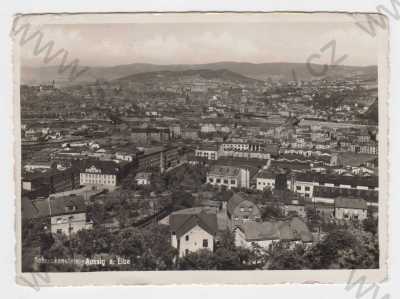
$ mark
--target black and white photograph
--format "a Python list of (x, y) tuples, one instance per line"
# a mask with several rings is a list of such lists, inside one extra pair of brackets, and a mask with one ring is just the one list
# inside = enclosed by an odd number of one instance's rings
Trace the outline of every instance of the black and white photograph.
[(288, 281), (307, 273), (307, 280), (320, 281), (322, 272), (337, 274), (339, 280), (348, 278), (339, 271), (356, 269), (382, 271), (386, 270), (387, 246), (386, 208), (387, 194), (387, 97), (387, 35), (368, 26), (368, 18), (381, 18), (376, 14), (310, 14), (270, 13), (168, 14), (131, 14), (110, 18), (105, 15), (78, 16), (20, 15), (15, 17), (12, 32), (16, 78), (15, 113), (17, 204), (17, 269), (21, 274), (34, 272), (79, 274), (122, 273), (127, 277), (134, 271), (136, 277), (157, 272), (172, 275), (234, 273), (240, 282), (240, 275), (267, 275)]

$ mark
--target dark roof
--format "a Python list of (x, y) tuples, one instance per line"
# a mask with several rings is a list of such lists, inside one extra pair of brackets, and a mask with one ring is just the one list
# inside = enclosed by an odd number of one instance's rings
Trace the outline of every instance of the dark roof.
[(363, 177), (357, 176), (349, 176), (335, 175), (315, 173), (311, 173), (295, 173), (295, 179), (299, 181), (310, 182), (317, 182), (320, 184), (328, 183), (336, 185), (342, 185), (373, 187), (372, 188), (378, 187), (378, 177), (376, 176)]
[(321, 183), (327, 183), (340, 184), (347, 185), (373, 187), (373, 188), (378, 187), (378, 176), (363, 177), (357, 176), (349, 176), (329, 175), (319, 175), (319, 179), (318, 182)]
[(281, 161), (287, 160), (292, 161), (297, 160), (303, 162), (316, 162), (320, 161), (321, 162), (330, 163), (331, 159), (331, 157), (329, 156), (322, 156), (324, 155), (316, 156), (317, 155), (310, 156), (306, 156), (299, 154), (280, 154), (279, 158), (276, 160)]
[(102, 174), (115, 174), (119, 173), (120, 169), (120, 165), (118, 163), (111, 161), (99, 161), (95, 160), (85, 163), (84, 162), (84, 166), (81, 168), (81, 172), (86, 172), (86, 169), (90, 168), (94, 166), (95, 168), (100, 169)]
[(294, 162), (280, 161), (272, 160), (271, 163), (270, 168), (273, 169), (285, 169), (293, 171), (295, 170), (299, 171), (303, 171), (310, 170), (311, 168), (310, 163), (298, 162)]
[(133, 133), (161, 133), (161, 132), (165, 133), (169, 133), (169, 128), (132, 128), (131, 131)]
[(366, 201), (360, 198), (353, 198), (339, 197), (335, 199), (335, 208), (340, 208), (359, 209), (366, 210), (367, 208), (367, 206)]
[(250, 198), (246, 193), (240, 192), (233, 194), (233, 195), (229, 200), (227, 204), (227, 208), (228, 212), (232, 215), (236, 207), (243, 202), (248, 202), (254, 204), (250, 199)]
[(220, 176), (235, 177), (239, 175), (240, 169), (241, 168), (231, 166), (223, 165), (215, 165), (214, 164), (208, 173), (208, 175)]
[(269, 170), (263, 170), (257, 175), (257, 179), (258, 178), (275, 179), (276, 177), (276, 173), (273, 172)]
[(57, 197), (52, 197), (44, 199), (35, 200), (31, 200), (25, 197), (22, 198), (22, 217), (26, 219), (34, 219), (46, 217), (56, 216), (66, 214), (71, 214), (82, 213), (86, 212), (86, 206), (84, 200), (82, 196), (70, 195), (71, 196)]
[(331, 198), (333, 199), (341, 196), (344, 197), (351, 197), (362, 198), (368, 202), (372, 202), (376, 203), (378, 202), (379, 192), (376, 190), (353, 189), (349, 188), (330, 187), (326, 186), (314, 186), (313, 191), (313, 197)]
[(277, 155), (279, 152), (279, 145), (277, 144), (267, 144), (263, 145), (263, 151), (266, 152), (270, 153), (272, 155)]
[(176, 233), (177, 237), (179, 238), (191, 229), (197, 225), (212, 235), (215, 235), (218, 229), (218, 226), (216, 213), (213, 213), (208, 210), (200, 208), (193, 209), (187, 209), (178, 211), (171, 214), (169, 219), (170, 227), (171, 231)]
[(46, 217), (50, 216), (49, 203), (47, 199), (36, 200), (32, 200), (27, 197), (23, 196), (21, 200), (22, 216), (23, 219), (36, 219)]
[(59, 215), (68, 214), (82, 213), (86, 212), (86, 207), (83, 196), (71, 195), (70, 196), (56, 197), (50, 197), (50, 206), (51, 210), (50, 212), (51, 216), (55, 216)]
[(292, 241), (300, 240), (304, 242), (310, 242), (313, 240), (312, 235), (306, 224), (298, 217), (295, 217), (290, 220), (282, 221), (256, 222), (247, 222), (243, 224), (239, 227), (244, 233), (247, 241), (275, 240), (279, 240)]

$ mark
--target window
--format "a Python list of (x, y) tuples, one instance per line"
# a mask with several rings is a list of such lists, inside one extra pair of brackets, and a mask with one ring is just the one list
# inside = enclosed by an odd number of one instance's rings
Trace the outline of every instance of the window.
[(236, 184), (236, 180), (231, 180), (231, 184)]
[(203, 247), (206, 248), (208, 247), (208, 239), (203, 239)]
[(213, 178), (209, 178), (209, 182), (212, 182), (210, 183), (214, 182), (214, 179)]
[(185, 237), (185, 241), (189, 241), (189, 235), (186, 235)]
[(172, 230), (172, 235), (175, 236), (177, 234), (173, 231)]
[(222, 180), (218, 178), (217, 180), (216, 178), (216, 183), (220, 183), (221, 181)]
[(296, 186), (296, 190), (299, 190), (297, 191), (301, 190), (301, 186)]
[(240, 210), (242, 212), (244, 212), (245, 211), (244, 207), (241, 207)]
[(224, 184), (228, 184), (228, 179), (224, 179), (223, 182)]
[(306, 186), (305, 189), (305, 191), (310, 191), (310, 187), (308, 186)]
[(188, 255), (189, 254), (189, 250), (187, 249), (185, 249), (185, 255)]
[(57, 229), (56, 233), (58, 234), (62, 234), (62, 229)]

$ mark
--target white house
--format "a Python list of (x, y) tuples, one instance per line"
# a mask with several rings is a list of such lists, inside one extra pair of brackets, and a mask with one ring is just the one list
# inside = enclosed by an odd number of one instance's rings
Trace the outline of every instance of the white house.
[(335, 218), (341, 220), (363, 220), (367, 218), (367, 204), (365, 200), (360, 198), (353, 198), (339, 197), (335, 199)]
[(215, 144), (215, 146), (204, 146), (200, 147), (195, 150), (195, 156), (198, 157), (202, 157), (208, 160), (218, 160), (219, 155), (218, 154), (218, 148)]
[(206, 182), (212, 185), (219, 186), (224, 186), (228, 189), (235, 188), (249, 188), (250, 184), (250, 174), (248, 169), (238, 168), (240, 167), (218, 165), (214, 165), (207, 174)]
[(186, 255), (190, 252), (195, 252), (201, 249), (206, 249), (212, 251), (214, 250), (215, 237), (218, 229), (217, 218), (216, 213), (209, 212), (201, 208), (192, 208), (190, 209), (186, 209), (174, 212), (169, 216), (169, 220), (171, 235), (171, 245), (178, 250), (179, 257), (182, 257)]

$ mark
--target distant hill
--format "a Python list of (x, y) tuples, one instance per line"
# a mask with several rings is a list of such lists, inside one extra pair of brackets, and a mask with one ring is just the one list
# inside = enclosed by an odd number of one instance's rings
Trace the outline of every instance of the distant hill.
[[(260, 64), (241, 62), (219, 62), (217, 63), (186, 65), (182, 64), (174, 65), (159, 65), (143, 63), (139, 63), (107, 67), (92, 67), (74, 82), (92, 82), (98, 79), (109, 80), (113, 80), (141, 73), (146, 73), (166, 71), (206, 70), (227, 70), (250, 78), (262, 80), (308, 80), (313, 78), (310, 68), (316, 73), (322, 71), (323, 65), (313, 64), (309, 66), (305, 63), (260, 63)], [(57, 66), (35, 67), (22, 67), (21, 74), (21, 82), (26, 84), (33, 83), (42, 83), (54, 80), (57, 82), (68, 82), (69, 70), (60, 75)], [(330, 67), (324, 76), (331, 77), (345, 77), (351, 74), (358, 74), (362, 76), (371, 76), (376, 78), (377, 74), (377, 66), (360, 67), (356, 66), (336, 66)]]
[(190, 69), (192, 70), (174, 71), (161, 71), (140, 73), (131, 75), (117, 79), (115, 81), (132, 81), (136, 82), (147, 83), (155, 80), (159, 81), (162, 80), (165, 82), (176, 82), (177, 80), (188, 79), (196, 79), (196, 78), (208, 80), (214, 80), (218, 79), (222, 81), (238, 83), (262, 83), (262, 81), (244, 76), (240, 74), (224, 69), (214, 70), (204, 69), (200, 69), (196, 70)]

